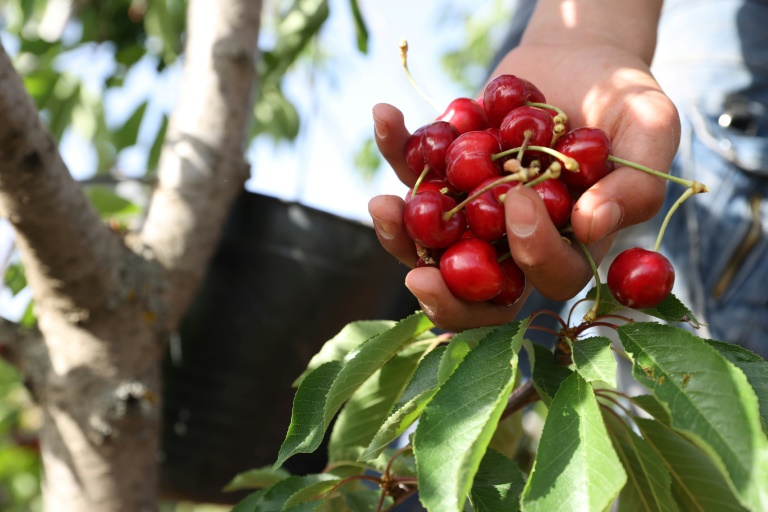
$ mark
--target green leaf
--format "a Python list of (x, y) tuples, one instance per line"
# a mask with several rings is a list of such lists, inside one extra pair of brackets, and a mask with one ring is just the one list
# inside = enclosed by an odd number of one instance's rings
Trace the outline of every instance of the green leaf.
[(262, 71), (262, 83), (276, 77), (282, 77), (295, 61), (301, 52), (318, 32), (329, 16), (328, 0), (294, 0), (290, 7), (280, 16), (280, 21), (276, 28), (276, 42), (273, 49), (262, 53), (262, 64), (266, 66)]
[(35, 300), (30, 300), (19, 322), (23, 327), (28, 327), (30, 328), (35, 326), (37, 322), (37, 319), (35, 311)]
[(768, 510), (768, 439), (762, 429), (757, 398), (744, 374), (701, 339), (684, 330), (663, 324), (639, 322), (618, 327), (619, 336), (625, 348), (634, 357), (633, 374), (670, 412), (672, 428), (685, 435), (711, 456), (724, 473), (743, 504), (756, 510)]
[(314, 505), (307, 507), (301, 509), (303, 510), (316, 510), (322, 503), (322, 499), (316, 499), (318, 495), (323, 495), (341, 482), (339, 478), (332, 477), (326, 480), (322, 479), (305, 486), (290, 496), (286, 501), (283, 507), (284, 510), (291, 510), (300, 505), (314, 502)]
[(353, 16), (358, 50), (364, 54), (367, 54), (369, 33), (366, 24), (359, 7), (359, 4), (357, 0), (350, 0), (350, 5)]
[(4, 284), (14, 296), (27, 286), (27, 282), (24, 267), (22, 263), (13, 263), (7, 267), (4, 277)]
[(633, 418), (646, 443), (663, 462), (671, 476), (673, 494), (681, 509), (688, 511), (710, 511), (726, 512), (746, 510), (738, 502), (731, 491), (727, 482), (710, 457), (687, 440), (660, 422), (643, 418)]
[(270, 487), (276, 483), (290, 476), (290, 473), (282, 469), (273, 470), (269, 467), (253, 469), (237, 474), (223, 489), (224, 493), (246, 489), (254, 489)]
[(334, 380), (343, 368), (344, 363), (340, 361), (329, 361), (316, 368), (305, 377), (298, 388), (294, 397), (291, 420), (287, 434), (280, 449), (278, 459), (274, 465), (273, 470), (279, 468), (286, 459), (296, 453), (310, 453), (318, 447), (324, 436), (327, 426), (324, 421), (326, 395)]
[(604, 337), (591, 337), (589, 338), (581, 339), (574, 342), (568, 338), (567, 340), (572, 350), (572, 358), (577, 370), (586, 381), (590, 382), (601, 381), (606, 383), (613, 387), (617, 386), (616, 380), (617, 364), (611, 349), (611, 339)]
[(236, 504), (236, 506), (229, 512), (254, 512), (259, 503), (264, 495), (268, 489), (261, 489), (248, 495), (242, 500)]
[[(434, 326), (424, 313), (420, 311), (399, 322), (393, 327), (369, 339), (347, 355), (344, 362), (336, 361), (325, 363), (316, 369), (307, 376), (297, 390), (289, 433), (280, 450), (275, 467), (279, 467), (289, 457), (296, 453), (308, 453), (317, 449), (329, 424), (343, 404), (357, 389), (392, 357), (419, 336)], [(308, 384), (307, 380), (322, 368), (327, 368), (322, 375), (321, 381)], [(309, 402), (297, 404), (296, 400), (304, 387), (307, 391)]]
[(372, 137), (365, 139), (354, 157), (354, 166), (360, 173), (364, 180), (368, 183), (374, 178), (381, 166), (383, 160), (375, 142)]
[(452, 337), (440, 362), (438, 373), (438, 382), (443, 383), (451, 375), (471, 350), (484, 338), (495, 330), (495, 327), (483, 327), (466, 330), (456, 334)]
[(743, 347), (730, 343), (713, 340), (703, 340), (715, 349), (732, 364), (741, 370), (757, 396), (761, 418), (764, 426), (768, 428), (768, 362), (756, 354)]
[(419, 345), (408, 347), (397, 354), (360, 386), (344, 405), (335, 422), (328, 447), (329, 462), (333, 463), (344, 460), (357, 460), (374, 437), (382, 423), (386, 420), (393, 405), (401, 394), (414, 372), (426, 348)]
[(256, 512), (281, 512), (295, 495), (294, 500), (300, 500), (306, 497), (307, 489), (312, 491), (316, 490), (315, 495), (328, 489), (340, 481), (336, 476), (324, 474), (312, 474), (304, 476), (291, 476), (280, 481), (275, 484), (261, 493), (258, 500), (252, 500), (248, 503), (256, 506), (252, 508), (243, 508), (243, 512), (249, 511)]
[[(689, 308), (688, 308), (676, 297), (671, 293), (658, 305), (654, 308), (640, 310), (644, 313), (669, 323), (686, 322), (697, 328), (701, 325)], [(615, 313), (615, 312), (628, 309), (614, 298), (606, 284), (601, 284), (601, 302), (597, 312), (597, 316)], [(596, 293), (596, 288), (592, 288), (587, 294), (587, 298), (594, 300)]]
[(541, 345), (526, 339), (523, 344), (527, 352), (532, 370), (531, 375), (534, 385), (545, 405), (549, 405), (560, 386), (573, 372), (569, 369), (561, 365), (556, 362), (552, 351)]
[(140, 213), (141, 209), (136, 205), (130, 201), (121, 197), (112, 191), (110, 188), (102, 186), (90, 186), (85, 188), (85, 192), (91, 202), (102, 218), (121, 217), (128, 217)]
[(488, 449), (483, 458), (474, 479), (471, 490), (470, 500), (476, 512), (514, 512), (519, 510), (519, 499), (525, 483), (522, 473), (516, 463), (493, 449)]
[(405, 432), (418, 418), (424, 408), (437, 390), (438, 386), (438, 370), (441, 359), (446, 350), (445, 346), (436, 348), (428, 353), (422, 358), (407, 385), (365, 450), (360, 456), (359, 460), (368, 461), (378, 457), (394, 440)]
[(604, 410), (603, 417), (614, 447), (628, 476), (626, 484), (619, 496), (619, 512), (645, 512), (665, 511), (675, 512), (679, 510), (672, 496), (670, 476), (660, 457), (654, 452), (645, 440), (632, 431), (630, 427), (611, 412)]
[(343, 327), (341, 331), (332, 338), (323, 344), (320, 350), (313, 356), (309, 362), (306, 370), (294, 381), (293, 386), (298, 386), (307, 374), (325, 362), (337, 360), (343, 360), (346, 355), (362, 343), (374, 336), (379, 334), (384, 331), (393, 327), (397, 322), (393, 320), (375, 320), (371, 321), (358, 321), (352, 322)]
[(298, 112), (294, 104), (285, 97), (279, 86), (266, 84), (260, 90), (260, 94), (253, 106), (254, 114), (250, 136), (255, 137), (262, 134), (270, 135), (275, 140), (293, 140), (298, 136), (300, 125), (300, 120)]
[(532, 470), (524, 490), (522, 502), (524, 511), (543, 511), (562, 510), (565, 506), (568, 511), (603, 511), (611, 504), (626, 482), (626, 474), (613, 448), (601, 415), (592, 387), (575, 371), (563, 382), (553, 399), (546, 420)]
[(440, 388), (423, 411), (413, 439), (414, 451), (417, 467), (420, 499), (429, 510), (442, 511), (461, 510), (481, 461), (497, 425), (514, 385), (517, 365), (517, 356), (529, 319), (500, 326), (483, 339), (465, 358)]
[(113, 142), (117, 151), (135, 145), (137, 141), (140, 127), (148, 104), (146, 100), (136, 107), (132, 114), (119, 129), (115, 130), (113, 136)]

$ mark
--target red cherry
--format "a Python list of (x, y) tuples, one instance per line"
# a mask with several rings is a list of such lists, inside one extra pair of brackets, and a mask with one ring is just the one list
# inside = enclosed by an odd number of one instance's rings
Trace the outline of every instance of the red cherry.
[(562, 171), (561, 179), (568, 185), (570, 189), (579, 194), (585, 191), (613, 170), (614, 164), (609, 159), (611, 148), (611, 143), (606, 133), (598, 128), (588, 127), (582, 127), (571, 130), (561, 137), (557, 142), (554, 149), (577, 160), (579, 164), (579, 172)]
[(434, 173), (441, 177), (445, 175), (446, 166), (445, 161), (447, 149), (451, 144), (459, 135), (458, 130), (450, 123), (443, 121), (436, 121), (426, 126), (422, 136), (422, 149), (424, 156), (424, 160)]
[(546, 99), (543, 93), (531, 82), (523, 78), (519, 79), (525, 84), (528, 95), (527, 101), (537, 103), (546, 103)]
[[(418, 192), (429, 190), (431, 190), (447, 195), (458, 202), (459, 197), (464, 196), (461, 192), (457, 190), (444, 178), (436, 178), (432, 179), (428, 179), (421, 182), (419, 186)], [(413, 188), (410, 187), (404, 198), (406, 202), (412, 197)]]
[(453, 295), (462, 300), (473, 302), (485, 301), (491, 299), (500, 293), (503, 285), (504, 277), (501, 267), (497, 261), (496, 251), (492, 244), (478, 238), (466, 238), (449, 247), (442, 256), (440, 260), (440, 270), (444, 280)]
[(533, 95), (535, 99), (543, 99), (543, 95), (528, 81), (509, 74), (504, 74), (496, 77), (488, 83), (484, 91), (483, 98), (483, 105), (491, 127), (500, 127), (503, 118), (511, 111), (525, 104)]
[(675, 273), (673, 266), (665, 256), (657, 252), (635, 247), (626, 250), (619, 254), (610, 265), (607, 278), (608, 286), (611, 292), (620, 304), (633, 309), (646, 309), (654, 307), (669, 295), (674, 285)]
[(417, 128), (406, 141), (405, 152), (406, 163), (416, 177), (420, 176), (426, 167), (430, 167), (430, 171), (425, 179), (434, 179), (445, 175), (445, 153), (448, 147), (459, 135), (455, 127), (449, 123), (442, 121), (437, 121)]
[(532, 145), (549, 147), (552, 143), (554, 126), (554, 119), (545, 109), (523, 105), (513, 110), (505, 116), (499, 128), (502, 150), (510, 149), (522, 146), (527, 134), (530, 134), (528, 145)]
[(558, 229), (563, 227), (569, 222), (574, 202), (574, 198), (567, 185), (559, 179), (549, 179), (533, 186), (533, 189), (537, 192), (544, 202), (548, 213), (553, 223)]
[(436, 120), (446, 121), (453, 125), (457, 129), (460, 134), (472, 131), (479, 131), (488, 128), (488, 118), (482, 105), (473, 99), (467, 98), (457, 98), (450, 103), (443, 114), (441, 114)]
[(526, 282), (526, 276), (511, 257), (507, 257), (500, 264), (504, 277), (503, 285), (501, 292), (490, 300), (492, 303), (505, 306), (510, 306), (517, 302), (523, 294)]
[(463, 211), (456, 212), (448, 220), (444, 219), (444, 213), (456, 206), (457, 202), (445, 194), (432, 190), (427, 190), (414, 195), (406, 202), (403, 217), (405, 228), (409, 237), (423, 247), (435, 249), (444, 248), (449, 246), (460, 239), (466, 228), (466, 217)]
[[(499, 198), (515, 185), (508, 183), (502, 183), (485, 192), (467, 203), (464, 209), (469, 227), (477, 237), (490, 242), (500, 239), (506, 234), (506, 227), (504, 203)], [(491, 178), (481, 183), (474, 191), (478, 191), (499, 178)]]
[(457, 189), (464, 192), (470, 192), (486, 179), (494, 177), (501, 176), (502, 172), (499, 163), (492, 160), (490, 156), (501, 151), (498, 140), (493, 134), (486, 131), (475, 131), (460, 135), (450, 146), (446, 154), (446, 179)]

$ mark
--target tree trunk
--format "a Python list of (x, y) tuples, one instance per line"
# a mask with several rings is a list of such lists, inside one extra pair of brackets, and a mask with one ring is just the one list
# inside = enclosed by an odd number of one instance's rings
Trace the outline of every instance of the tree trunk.
[(0, 211), (15, 227), (18, 246), (33, 293), (41, 343), (30, 342), (36, 335), (16, 343), (16, 357), (43, 412), (41, 446), (44, 470), (43, 494), (46, 511), (93, 512), (156, 510), (162, 386), (159, 367), (168, 341), (198, 287), (234, 197), (241, 190), (249, 169), (243, 157), (253, 94), (261, 2), (249, 0), (191, 0), (189, 6), (184, 80), (179, 102), (171, 120), (160, 163), (159, 181), (143, 231), (124, 237), (107, 229), (70, 175), (4, 51), (0, 47)]

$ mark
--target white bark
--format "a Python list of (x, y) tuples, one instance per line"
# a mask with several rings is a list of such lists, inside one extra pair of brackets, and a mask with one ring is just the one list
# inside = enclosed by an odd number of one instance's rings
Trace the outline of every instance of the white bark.
[(69, 173), (5, 52), (0, 48), (0, 212), (16, 229), (17, 241), (35, 301), (39, 332), (44, 340), (37, 350), (26, 353), (33, 392), (44, 413), (41, 445), (44, 467), (44, 500), (46, 511), (143, 511), (156, 509), (161, 395), (160, 364), (168, 338), (192, 298), (203, 275), (234, 196), (241, 191), (249, 170), (244, 158), (244, 144), (251, 107), (261, 1), (243, 0), (192, 0), (189, 5), (188, 32), (183, 89), (176, 113), (172, 116), (159, 173), (160, 181), (142, 234), (125, 240), (105, 227)]

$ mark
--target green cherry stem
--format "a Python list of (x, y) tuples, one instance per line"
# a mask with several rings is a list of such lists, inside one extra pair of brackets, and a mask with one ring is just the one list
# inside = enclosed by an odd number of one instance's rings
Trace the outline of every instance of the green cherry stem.
[(591, 309), (587, 312), (583, 318), (587, 322), (593, 322), (596, 318), (601, 299), (601, 283), (598, 271), (597, 266), (588, 249), (584, 243), (580, 241), (577, 237), (573, 237), (584, 254), (592, 270), (595, 281), (596, 291), (595, 300)]
[(653, 251), (658, 252), (660, 248), (662, 240), (668, 224), (672, 216), (682, 203), (690, 197), (696, 194), (697, 192), (694, 187), (688, 187), (675, 202), (670, 208), (665, 217), (659, 231)]
[(412, 191), (411, 196), (415, 196), (417, 194), (418, 190), (419, 187), (431, 169), (429, 165), (425, 166), (422, 172), (417, 179), (417, 180), (414, 185)]
[(525, 102), (525, 104), (529, 106), (541, 108), (554, 111), (560, 117), (559, 124), (564, 124), (568, 122), (568, 117), (564, 111), (557, 107), (553, 105), (545, 103), (531, 102)]
[(456, 213), (460, 211), (470, 202), (498, 185), (514, 181), (525, 182), (530, 178), (527, 168), (523, 168), (520, 172), (508, 175), (492, 182), (471, 194), (454, 207), (443, 214), (443, 219), (447, 221)]
[(709, 191), (708, 187), (702, 183), (673, 176), (650, 168), (637, 163), (626, 160), (609, 154), (608, 160), (618, 164), (626, 166), (651, 174), (681, 185), (695, 189), (694, 193), (703, 193)]
[[(550, 155), (556, 158), (562, 162), (566, 170), (574, 172), (578, 172), (579, 166), (578, 162), (573, 158), (565, 155), (560, 152), (548, 147), (534, 145), (530, 145), (524, 149), (539, 151)], [(492, 155), (491, 158), (494, 161), (504, 157), (521, 151), (522, 147), (518, 147), (503, 151)]]

